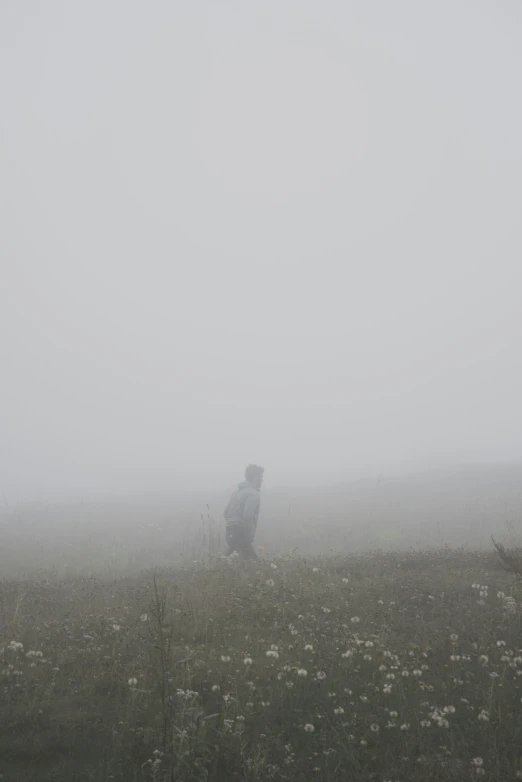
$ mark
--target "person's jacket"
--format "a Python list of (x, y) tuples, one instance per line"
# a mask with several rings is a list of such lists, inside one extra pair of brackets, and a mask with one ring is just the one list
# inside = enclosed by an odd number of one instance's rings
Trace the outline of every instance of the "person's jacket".
[(234, 492), (224, 512), (227, 527), (242, 524), (253, 524), (255, 530), (257, 526), (260, 506), (260, 496), (259, 489), (255, 488), (251, 482), (245, 480), (238, 485), (238, 489)]

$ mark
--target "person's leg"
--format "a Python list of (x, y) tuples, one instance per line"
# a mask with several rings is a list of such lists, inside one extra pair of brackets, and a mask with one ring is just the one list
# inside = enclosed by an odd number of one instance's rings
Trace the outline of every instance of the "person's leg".
[(257, 555), (253, 547), (252, 543), (254, 531), (250, 526), (236, 525), (226, 529), (226, 538), (228, 546), (226, 557), (230, 556), (234, 552), (236, 552), (246, 559), (258, 559)]
[(253, 559), (257, 561), (258, 557), (253, 546), (253, 542), (255, 531), (253, 525), (248, 525), (242, 530), (241, 543), (241, 548), (244, 555), (246, 559)]
[(245, 544), (244, 551), (244, 553), (246, 558), (252, 560), (257, 560), (258, 556), (253, 546), (252, 542)]
[(227, 544), (226, 557), (230, 556), (236, 551), (238, 551), (237, 530), (231, 526), (226, 529), (226, 540)]

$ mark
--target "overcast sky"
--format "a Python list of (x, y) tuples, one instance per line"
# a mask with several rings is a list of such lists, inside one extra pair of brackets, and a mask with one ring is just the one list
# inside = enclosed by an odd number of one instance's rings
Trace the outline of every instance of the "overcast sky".
[(470, 462), (522, 460), (522, 101), (522, 7), (518, 0), (357, 0), (152, 0), (91, 0), (87, 2), (1, 0), (0, 15), (1, 383), (0, 492), (9, 499), (231, 484), (250, 460), (265, 464), (269, 485), (293, 481), (319, 482), (376, 471)]

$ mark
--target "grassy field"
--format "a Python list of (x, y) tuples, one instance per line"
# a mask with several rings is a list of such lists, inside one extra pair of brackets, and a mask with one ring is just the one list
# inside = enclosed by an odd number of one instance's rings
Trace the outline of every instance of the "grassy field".
[(522, 633), (516, 585), (491, 554), (442, 550), (407, 554), (378, 554), (338, 558), (264, 560), (254, 564), (216, 559), (173, 570), (149, 571), (126, 578), (49, 577), (44, 574), (27, 582), (8, 580), (0, 583), (0, 769), (3, 781), (84, 780), (361, 780), (513, 780), (522, 778)]

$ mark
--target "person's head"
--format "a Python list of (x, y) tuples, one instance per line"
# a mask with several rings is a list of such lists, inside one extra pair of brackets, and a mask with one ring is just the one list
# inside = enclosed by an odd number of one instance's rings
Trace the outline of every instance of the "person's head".
[(248, 465), (245, 471), (245, 476), (246, 480), (253, 484), (256, 488), (260, 488), (262, 484), (264, 475), (264, 468), (257, 465), (252, 464)]

